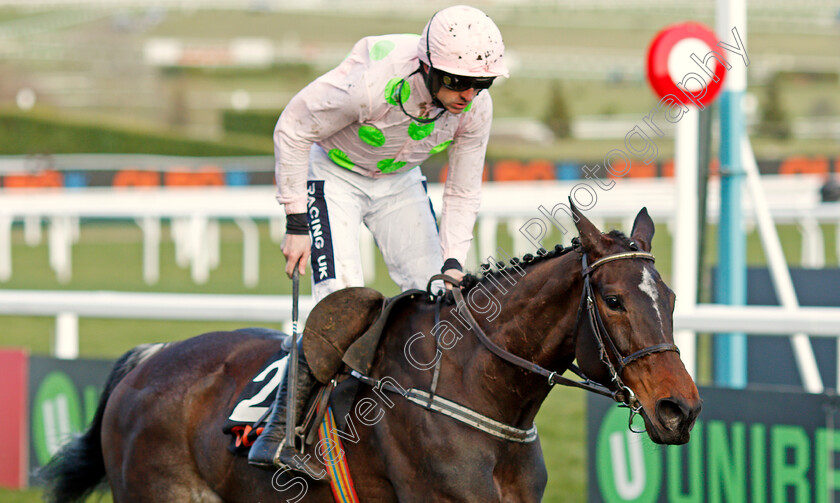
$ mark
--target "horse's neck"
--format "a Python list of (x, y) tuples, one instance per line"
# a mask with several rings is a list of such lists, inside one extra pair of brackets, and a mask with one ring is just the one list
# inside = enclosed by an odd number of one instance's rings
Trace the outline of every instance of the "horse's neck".
[[(574, 357), (574, 328), (582, 283), (576, 254), (569, 254), (528, 267), (524, 276), (513, 275), (516, 285), (485, 280), (481, 284), (485, 291), (477, 294), (473, 306), (488, 299), (499, 304), (497, 310), (486, 309), (486, 315), (472, 310), (475, 319), (493, 342), (515, 355), (553, 371), (562, 371)], [(472, 384), (474, 390), (484, 396), (475, 398), (491, 403), (511, 424), (529, 424), (550, 389), (545, 378), (517, 367), (486, 350), (475, 337), (468, 336), (458, 344), (473, 345), (470, 351), (459, 350), (464, 370), (464, 382)]]

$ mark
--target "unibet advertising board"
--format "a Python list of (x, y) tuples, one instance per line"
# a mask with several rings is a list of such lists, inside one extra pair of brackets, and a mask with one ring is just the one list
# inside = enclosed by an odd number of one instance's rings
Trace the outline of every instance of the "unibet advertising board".
[[(736, 390), (701, 387), (700, 392), (704, 401), (702, 413), (692, 432), (690, 443), (683, 446), (660, 446), (650, 441), (647, 435), (632, 433), (627, 427), (628, 409), (616, 407), (610, 400), (593, 394), (588, 397), (588, 502), (593, 503), (698, 503), (713, 502), (762, 503), (828, 503), (840, 501), (840, 436), (835, 428), (840, 402), (837, 396), (832, 396), (763, 389)], [(644, 427), (638, 418), (634, 424), (637, 430)]]
[[(114, 361), (81, 359), (73, 360), (62, 360), (44, 357), (31, 356), (29, 360), (29, 456), (30, 474), (34, 474), (37, 469), (47, 463), (63, 444), (86, 429), (94, 415), (99, 401), (100, 394)], [(31, 484), (38, 481), (30, 479)]]

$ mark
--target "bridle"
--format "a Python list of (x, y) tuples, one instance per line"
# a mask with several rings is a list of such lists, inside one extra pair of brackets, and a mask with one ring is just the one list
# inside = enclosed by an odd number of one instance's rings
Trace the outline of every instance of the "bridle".
[[(612, 382), (616, 384), (618, 391), (614, 392), (613, 398), (629, 408), (631, 412), (629, 420), (630, 429), (634, 431), (632, 425), (633, 417), (642, 410), (642, 406), (632, 389), (624, 383), (621, 377), (625, 368), (631, 363), (644, 357), (661, 352), (673, 351), (679, 354), (679, 349), (674, 343), (662, 343), (653, 345), (635, 352), (627, 356), (623, 356), (604, 324), (597, 305), (591, 283), (591, 275), (597, 267), (613, 261), (625, 259), (641, 259), (655, 261), (655, 257), (650, 253), (635, 251), (606, 256), (587, 266), (587, 258), (586, 253), (582, 253), (582, 272), (584, 283), (575, 330), (576, 332), (584, 312), (587, 316), (590, 328), (598, 346), (601, 360), (608, 368)], [(607, 345), (617, 361), (617, 366), (613, 364), (607, 352)], [(579, 376), (584, 377), (581, 372)]]
[[(472, 315), (458, 286), (451, 290), (455, 299), (458, 312), (464, 316), (478, 338), (485, 347), (500, 358), (514, 365), (547, 378), (549, 385), (562, 385), (580, 388), (609, 397), (629, 408), (631, 412), (629, 420), (631, 431), (634, 416), (642, 411), (642, 406), (632, 389), (626, 385), (621, 377), (625, 368), (632, 363), (647, 356), (661, 352), (672, 351), (679, 353), (678, 347), (671, 343), (656, 344), (635, 352), (625, 357), (618, 349), (604, 324), (597, 306), (591, 282), (591, 276), (594, 270), (608, 263), (620, 260), (638, 259), (654, 261), (654, 256), (648, 252), (632, 251), (605, 256), (588, 266), (586, 252), (581, 253), (582, 274), (584, 283), (575, 326), (576, 334), (584, 317), (588, 320), (589, 326), (598, 346), (601, 360), (607, 366), (611, 380), (615, 385), (615, 391), (588, 378), (579, 367), (573, 364), (568, 368), (583, 381), (569, 379), (513, 354), (495, 344), (480, 327)], [(442, 279), (450, 283), (458, 284), (447, 276), (439, 275), (429, 280)], [(613, 364), (607, 352), (608, 347), (617, 361), (617, 365)]]

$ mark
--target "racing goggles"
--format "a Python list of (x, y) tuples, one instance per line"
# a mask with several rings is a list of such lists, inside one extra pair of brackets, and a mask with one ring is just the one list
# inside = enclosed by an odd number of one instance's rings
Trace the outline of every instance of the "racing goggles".
[(450, 90), (458, 92), (462, 92), (470, 89), (481, 90), (488, 89), (494, 81), (495, 77), (476, 77), (462, 76), (451, 74), (435, 69), (439, 73), (441, 85)]

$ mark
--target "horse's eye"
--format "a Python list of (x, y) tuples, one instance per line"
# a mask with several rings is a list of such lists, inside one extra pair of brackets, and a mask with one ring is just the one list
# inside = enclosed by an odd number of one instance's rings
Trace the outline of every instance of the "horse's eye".
[(622, 310), (622, 304), (620, 300), (617, 296), (608, 296), (604, 298), (606, 306), (612, 310)]

